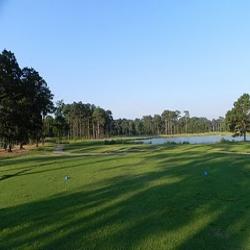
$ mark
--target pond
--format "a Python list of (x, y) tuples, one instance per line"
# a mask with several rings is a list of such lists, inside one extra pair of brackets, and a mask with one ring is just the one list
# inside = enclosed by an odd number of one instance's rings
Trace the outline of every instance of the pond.
[[(224, 136), (220, 135), (213, 135), (209, 136), (200, 136), (172, 137), (164, 137), (166, 138), (161, 137), (157, 137), (143, 140), (143, 143), (146, 144), (161, 145), (159, 144), (171, 143), (184, 144), (182, 143), (195, 144), (213, 144), (223, 141), (221, 140), (232, 141), (243, 141), (243, 137), (233, 137), (229, 135)], [(250, 140), (250, 136), (247, 136), (247, 140)]]

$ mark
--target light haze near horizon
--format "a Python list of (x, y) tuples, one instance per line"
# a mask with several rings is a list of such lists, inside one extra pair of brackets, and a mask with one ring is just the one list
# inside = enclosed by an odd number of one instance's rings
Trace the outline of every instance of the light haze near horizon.
[(182, 0), (172, 1), (114, 1), (97, 1), (93, 0), (85, 1), (64, 1), (0, 0), (0, 50), (5, 48), (14, 52), (21, 67), (32, 66), (44, 77), (55, 96), (55, 100), (63, 99), (66, 103), (76, 101), (81, 101), (91, 103), (112, 111), (115, 118), (123, 117), (130, 118), (140, 117), (146, 115), (160, 114), (164, 109), (181, 110), (189, 110), (192, 116), (205, 116), (211, 119), (224, 116), (226, 111), (232, 107), (234, 101), (245, 92), (249, 93), (250, 83), (250, 28), (249, 1), (186, 1)]

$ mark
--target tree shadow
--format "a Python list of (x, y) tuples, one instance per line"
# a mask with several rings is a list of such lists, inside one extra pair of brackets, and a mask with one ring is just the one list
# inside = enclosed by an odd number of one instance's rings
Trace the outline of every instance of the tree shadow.
[[(13, 158), (6, 161), (2, 161), (4, 169), (0, 171), (0, 181), (6, 180), (10, 178), (13, 178), (27, 175), (31, 175), (49, 172), (60, 171), (64, 169), (70, 169), (79, 167), (83, 168), (83, 164), (80, 163), (84, 158), (84, 165), (87, 166), (94, 163), (101, 163), (112, 160), (113, 158), (112, 156), (106, 157), (102, 157), (102, 160), (96, 160), (96, 156), (91, 156), (93, 155), (88, 156), (74, 155), (66, 156), (62, 155), (56, 156), (52, 155), (45, 158), (43, 157), (38, 157), (18, 159)], [(6, 172), (14, 172), (9, 174), (2, 174)], [(12, 168), (17, 164), (21, 166)]]
[[(65, 192), (47, 199), (11, 207), (0, 209), (0, 224), (1, 232), (0, 249), (12, 249), (28, 247), (32, 249), (147, 249), (247, 249), (250, 235), (250, 212), (249, 158), (242, 156), (231, 156), (214, 153), (203, 153), (194, 151), (192, 156), (189, 151), (179, 154), (175, 152), (167, 154), (160, 151), (152, 155), (148, 155), (137, 165), (152, 164), (151, 170), (143, 173), (133, 173), (107, 178), (91, 187), (83, 186), (77, 193), (69, 193)], [(202, 175), (205, 168), (208, 172), (208, 176)]]
[(0, 177), (0, 181), (2, 181), (10, 178), (19, 176), (23, 175), (27, 172), (31, 170), (31, 168), (27, 169), (24, 169), (14, 173), (15, 174), (8, 174), (1, 176)]

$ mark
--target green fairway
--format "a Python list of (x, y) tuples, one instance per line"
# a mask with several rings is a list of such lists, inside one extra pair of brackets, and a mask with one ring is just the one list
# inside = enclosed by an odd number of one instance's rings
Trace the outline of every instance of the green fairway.
[[(0, 158), (0, 249), (191, 249), (250, 249), (250, 145), (242, 143), (231, 143), (211, 145), (161, 145), (163, 146), (128, 144), (105, 145), (87, 142), (65, 145), (64, 152), (55, 152), (52, 146), (22, 155)], [(203, 175), (205, 171), (209, 172), (207, 176)], [(70, 178), (65, 182), (65, 176)]]

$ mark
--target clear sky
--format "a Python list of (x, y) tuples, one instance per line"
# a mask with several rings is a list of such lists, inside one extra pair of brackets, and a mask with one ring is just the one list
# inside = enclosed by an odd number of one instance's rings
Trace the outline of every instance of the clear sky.
[(217, 117), (224, 114), (241, 94), (250, 90), (250, 1), (216, 0), (198, 1), (176, 0), (150, 0), (97, 0), (0, 0), (0, 50), (5, 48), (14, 52), (21, 66), (32, 66), (41, 73), (55, 95), (55, 100), (63, 99), (65, 102), (80, 101), (92, 103), (113, 111), (114, 117), (122, 117), (133, 118), (148, 114), (160, 113), (165, 109), (189, 110), (191, 115), (213, 117)]

